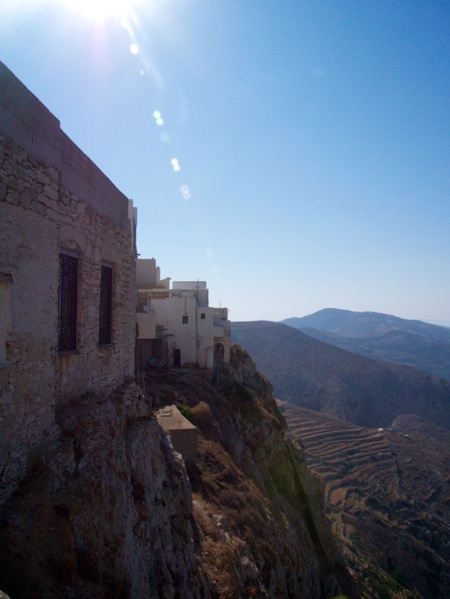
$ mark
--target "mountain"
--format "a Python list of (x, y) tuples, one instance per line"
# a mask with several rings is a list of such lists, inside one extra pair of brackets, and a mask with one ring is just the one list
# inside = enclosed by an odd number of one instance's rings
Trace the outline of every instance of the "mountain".
[(258, 368), (272, 383), (277, 397), (303, 407), (323, 412), (359, 426), (388, 427), (399, 414), (414, 414), (445, 428), (450, 428), (450, 382), (412, 368), (374, 360), (341, 349), (313, 338), (287, 325), (264, 321), (232, 323), (232, 338), (251, 354)]
[(360, 338), (340, 337), (334, 334), (309, 328), (298, 329), (308, 335), (346, 350), (363, 355), (371, 358), (388, 362), (406, 365), (433, 374), (442, 378), (450, 379), (450, 345), (440, 341), (399, 330), (391, 331), (376, 337), (366, 337)]
[(379, 597), (422, 597), (432, 599), (443, 599), (450, 596), (450, 462), (448, 450), (450, 443), (450, 432), (416, 416), (400, 415), (389, 429), (362, 428), (285, 402), (280, 402), (280, 409), (287, 421), (291, 437), (304, 446), (308, 467), (322, 476), (326, 484), (325, 492), (327, 512), (332, 522), (333, 530), (351, 570), (356, 577), (366, 599), (373, 599)]
[(330, 344), (376, 359), (410, 366), (443, 378), (450, 378), (450, 328), (430, 324), (415, 320), (407, 320), (385, 314), (370, 312), (355, 312), (333, 309), (326, 309), (301, 318), (288, 318), (282, 322)]
[(343, 337), (351, 337), (351, 338), (380, 336), (390, 331), (402, 331), (435, 339), (450, 344), (450, 328), (426, 323), (421, 321), (404, 319), (382, 313), (368, 312), (358, 312), (329, 308), (301, 318), (289, 318), (282, 321), (284, 323), (299, 329), (311, 328), (336, 334)]

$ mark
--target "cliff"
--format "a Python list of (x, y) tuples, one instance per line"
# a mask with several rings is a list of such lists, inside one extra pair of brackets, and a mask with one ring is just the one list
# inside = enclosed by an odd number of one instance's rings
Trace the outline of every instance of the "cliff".
[(135, 384), (130, 382), (107, 399), (88, 395), (58, 414), (57, 420), (61, 433), (58, 442), (37, 451), (33, 466), (14, 495), (2, 507), (0, 513), (0, 586), (12, 599), (46, 597), (51, 598), (83, 597), (116, 598), (173, 597), (176, 589), (185, 597), (200, 597), (200, 581), (195, 561), (192, 525), (192, 505), (189, 487), (181, 459), (175, 455), (153, 416), (149, 405)]
[[(271, 597), (326, 598), (345, 592), (349, 597), (358, 596), (335, 544), (324, 508), (323, 485), (320, 479), (308, 471), (301, 446), (288, 440), (285, 422), (274, 401), (270, 384), (260, 375), (247, 354), (234, 345), (230, 365), (223, 367), (214, 386), (199, 371), (150, 370), (145, 381), (145, 393), (131, 380), (109, 396), (88, 395), (62, 409), (57, 416), (59, 440), (36, 448), (31, 467), (14, 495), (0, 509), (0, 588), (13, 598), (81, 598), (208, 597)], [(187, 463), (189, 479), (182, 459), (176, 454), (155, 419), (153, 409), (173, 403), (198, 427), (198, 458), (195, 464)]]

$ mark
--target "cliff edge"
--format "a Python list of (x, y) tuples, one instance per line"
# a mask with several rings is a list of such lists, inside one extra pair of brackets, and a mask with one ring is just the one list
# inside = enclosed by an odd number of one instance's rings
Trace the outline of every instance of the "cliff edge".
[[(285, 422), (275, 403), (270, 383), (256, 371), (253, 361), (241, 348), (233, 345), (230, 364), (222, 366), (213, 384), (202, 371), (150, 369), (147, 373), (143, 390), (130, 380), (106, 398), (89, 394), (65, 407), (56, 415), (61, 437), (57, 441), (37, 448), (31, 466), (14, 495), (0, 507), (0, 587), (13, 599), (74, 597), (108, 599), (156, 597), (210, 598), (270, 597), (329, 598), (344, 594), (349, 597), (358, 597), (335, 542), (324, 509), (323, 482), (307, 469), (302, 447), (288, 439)], [(173, 404), (197, 427), (197, 461), (185, 464), (157, 423), (153, 410)]]

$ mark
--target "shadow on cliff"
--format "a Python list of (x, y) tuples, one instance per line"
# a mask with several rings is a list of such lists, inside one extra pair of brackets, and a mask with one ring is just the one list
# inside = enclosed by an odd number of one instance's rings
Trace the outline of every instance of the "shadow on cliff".
[[(213, 386), (203, 371), (148, 370), (144, 392), (131, 380), (108, 397), (87, 396), (59, 411), (57, 419), (61, 434), (57, 442), (40, 447), (30, 459), (30, 469), (15, 494), (0, 509), (0, 587), (14, 599), (59, 598), (139, 599), (144, 597), (223, 598), (259, 597), (332, 598), (343, 592), (349, 597), (358, 596), (335, 542), (324, 509), (323, 483), (307, 469), (301, 445), (288, 440), (285, 422), (273, 400), (271, 385), (257, 372), (249, 355), (234, 345), (230, 365), (223, 366)], [(153, 414), (153, 409), (174, 403), (198, 428), (197, 463), (188, 463), (189, 482), (181, 455), (176, 454)]]

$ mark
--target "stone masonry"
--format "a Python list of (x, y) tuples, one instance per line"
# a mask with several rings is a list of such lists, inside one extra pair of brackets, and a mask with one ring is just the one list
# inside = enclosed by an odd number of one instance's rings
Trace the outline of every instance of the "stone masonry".
[[(135, 213), (130, 202), (70, 139), (60, 128), (59, 121), (0, 62), (0, 320), (0, 503), (9, 496), (25, 472), (34, 450), (57, 435), (54, 410), (87, 392), (108, 393), (134, 372), (135, 316)], [(74, 351), (58, 353), (58, 314), (59, 256), (60, 252), (72, 252), (78, 259), (77, 345)], [(99, 345), (100, 275), (102, 263), (112, 268), (112, 344)]]

